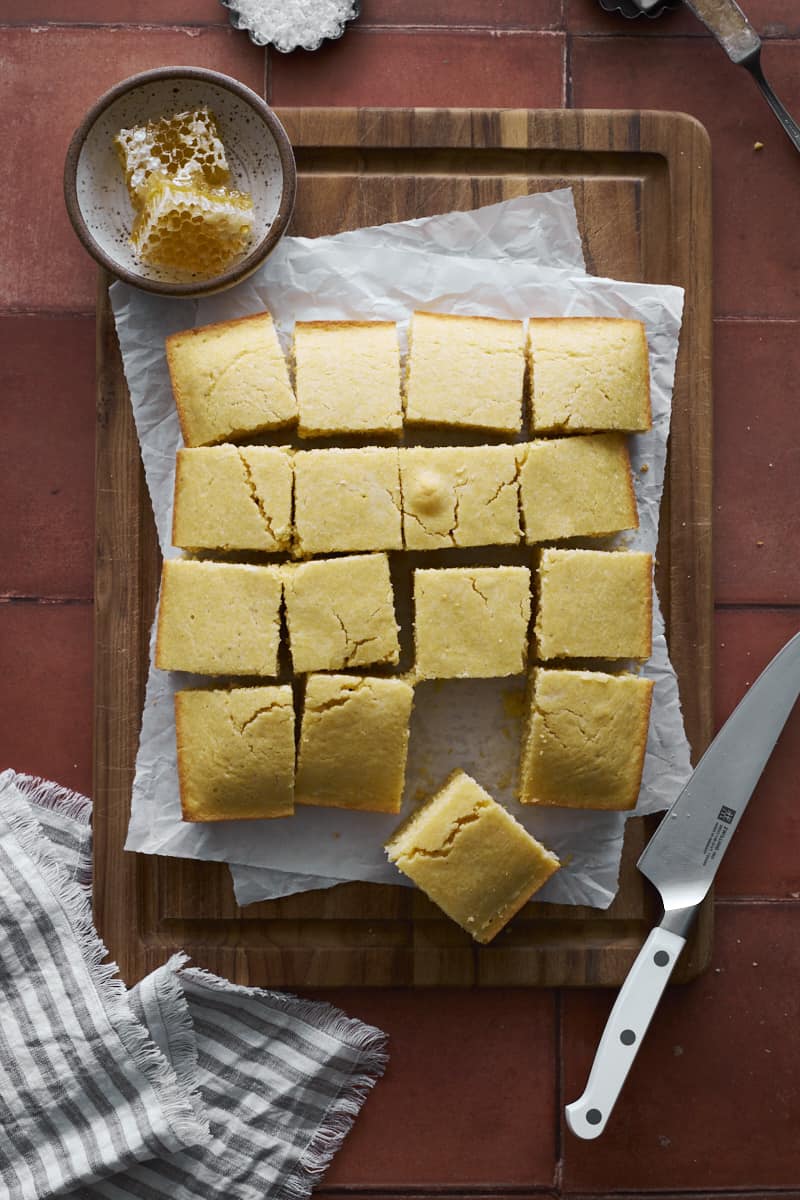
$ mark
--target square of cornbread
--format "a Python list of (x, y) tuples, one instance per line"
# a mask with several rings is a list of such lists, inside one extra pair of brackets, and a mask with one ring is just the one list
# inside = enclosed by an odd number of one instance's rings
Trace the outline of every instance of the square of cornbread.
[(270, 313), (264, 313), (176, 333), (166, 338), (166, 356), (183, 437), (187, 447), (219, 443), (291, 424), (297, 419), (297, 407), (287, 368)]
[(520, 448), (520, 498), (526, 541), (530, 544), (582, 536), (595, 537), (638, 527), (638, 513), (632, 480), (629, 455), (624, 434), (606, 433), (534, 441)]
[(652, 555), (642, 552), (545, 548), (540, 555), (538, 574), (538, 608), (534, 633), (537, 657), (543, 660), (567, 658), (648, 659), (652, 646)]
[(306, 437), (339, 434), (397, 434), (402, 428), (399, 348), (396, 324), (389, 322), (367, 321), (314, 321), (296, 323), (294, 334), (295, 381), (299, 412), (299, 436)]
[(387, 555), (375, 554), (315, 560), (283, 567), (286, 614), (292, 660), (295, 673), (335, 671), (350, 667), (397, 663), (399, 659), (399, 644), (393, 592)]
[(416, 672), (419, 678), (488, 678), (514, 675), (525, 671), (531, 606), (530, 593), (530, 570), (524, 567), (498, 566), (414, 570)]
[(175, 708), (178, 770), (183, 820), (198, 822), (285, 817), (293, 813), (295, 751), (293, 694), (290, 685), (210, 690), (203, 689), (179, 691), (174, 696)]
[(559, 859), (537, 841), (473, 779), (462, 771), (455, 771), (443, 788), (403, 823), (385, 846), (390, 861), (428, 895), (447, 915), (465, 929), (479, 943), (488, 943), (560, 867)]
[(521, 782), (520, 799), (523, 804), (610, 810), (630, 810), (637, 804), (647, 740), (653, 685), (651, 680), (632, 675), (608, 675), (601, 672), (539, 669), (533, 671), (529, 690), (527, 718), (521, 758)]
[(516, 447), (509, 445), (492, 446), (428, 447), (409, 447), (400, 450), (400, 469), (403, 501), (403, 519), (405, 543), (408, 549), (424, 550), (453, 546), (505, 545), (517, 543), (520, 538)]
[(211, 675), (276, 675), (278, 670), (278, 651), (280, 639), (281, 569), (276, 566), (262, 566), (181, 559), (174, 559), (163, 562), (155, 658), (157, 668)]
[(336, 448), (296, 452), (295, 461), (295, 552), (304, 556), (342, 551), (371, 551), (403, 548), (402, 517), (398, 448), (363, 447), (350, 449)]
[(404, 787), (413, 689), (404, 679), (341, 675), (313, 674), (307, 678), (298, 754), (296, 800), (299, 804), (393, 813), (400, 812)]
[(445, 315), (416, 311), (412, 316), (409, 333), (409, 351), (405, 388), (405, 416), (408, 424), (450, 426), (514, 433), (521, 429), (524, 374), (524, 336), (522, 322), (484, 317)]
[(568, 432), (614, 430), (637, 433), (651, 428), (650, 383), (648, 349), (644, 325), (640, 321), (612, 318), (579, 318), (532, 319), (529, 323), (528, 344), (530, 394), (533, 428), (538, 432)]
[(292, 456), (286, 447), (220, 445), (213, 447), (184, 448), (177, 452), (173, 513), (172, 539), (174, 546), (191, 550), (243, 550), (278, 552), (288, 550), (292, 537)]

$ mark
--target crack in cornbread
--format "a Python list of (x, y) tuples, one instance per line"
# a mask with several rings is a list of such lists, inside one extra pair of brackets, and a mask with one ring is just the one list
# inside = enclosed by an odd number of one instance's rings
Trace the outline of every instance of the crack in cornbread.
[(538, 602), (534, 636), (537, 657), (543, 660), (575, 658), (625, 659), (646, 660), (650, 655), (652, 647), (652, 555), (641, 552), (546, 548), (540, 551), (538, 573)]
[(172, 334), (166, 340), (167, 361), (183, 437), (187, 446), (211, 445), (291, 424), (297, 420), (297, 404), (290, 383), (287, 368), (270, 312)]
[(295, 801), (299, 804), (395, 813), (400, 811), (404, 786), (413, 688), (404, 679), (313, 674), (307, 680), (299, 743)]
[(403, 548), (399, 455), (398, 448), (362, 447), (350, 449), (330, 449), (299, 451), (295, 454), (295, 553), (301, 557), (343, 551), (373, 551)]
[(605, 433), (533, 441), (518, 448), (520, 467), (520, 502), (527, 544), (578, 537), (598, 537), (638, 527), (638, 514), (626, 441), (623, 434)]
[(452, 426), (515, 433), (521, 428), (523, 383), (525, 370), (523, 325), (521, 321), (415, 312), (411, 318), (405, 384), (405, 418), (408, 424)]
[(294, 671), (299, 674), (381, 663), (396, 664), (399, 660), (399, 644), (388, 558), (384, 553), (315, 560), (282, 566), (288, 633)]
[(416, 671), (419, 678), (484, 678), (517, 674), (525, 671), (530, 613), (530, 571), (524, 567), (501, 566), (418, 569), (414, 571)]
[(399, 456), (405, 542), (407, 550), (432, 549), (451, 546), (506, 545), (516, 544), (520, 538), (518, 495), (518, 467), (515, 446), (502, 446), (418, 447), (401, 448)]
[(638, 799), (647, 740), (654, 681), (629, 674), (609, 675), (600, 672), (537, 668), (529, 679), (528, 707), (521, 757), (521, 780), (520, 799), (523, 804), (622, 811), (634, 808)]
[(488, 943), (560, 866), (558, 858), (539, 843), (471, 777), (458, 770), (449, 777), (443, 788), (403, 823), (385, 845), (388, 858), (435, 902), (442, 910), (481, 943)]
[(200, 689), (179, 691), (174, 696), (179, 780), (183, 820), (200, 822), (287, 817), (293, 813), (295, 751), (293, 694), (290, 685), (221, 689)]
[(647, 342), (643, 322), (614, 318), (578, 318), (534, 318), (529, 321), (527, 347), (532, 425), (536, 431), (549, 433), (612, 430), (639, 432), (651, 429), (650, 380)]
[(290, 548), (292, 533), (292, 456), (287, 447), (221, 445), (213, 447), (184, 448), (177, 452), (173, 514), (172, 541), (175, 546), (192, 551), (205, 550), (280, 552)]

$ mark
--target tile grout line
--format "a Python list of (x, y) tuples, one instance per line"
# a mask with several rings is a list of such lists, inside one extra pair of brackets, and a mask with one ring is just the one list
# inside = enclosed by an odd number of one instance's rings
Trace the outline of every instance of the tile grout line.
[(0, 612), (3, 605), (9, 608), (23, 605), (48, 607), (49, 606), (93, 606), (95, 599), (91, 596), (87, 597), (67, 596), (31, 596), (8, 594), (0, 594)]
[(555, 1122), (555, 1160), (553, 1182), (554, 1189), (559, 1196), (563, 1193), (564, 1157), (564, 1145), (562, 1121), (561, 1117), (564, 1104), (564, 1066), (563, 1043), (563, 989), (559, 988), (555, 990), (556, 1071), (555, 1088), (556, 1101)]
[[(349, 33), (392, 33), (489, 34), (495, 36), (571, 36), (589, 41), (603, 39), (610, 41), (650, 40), (655, 36), (662, 40), (700, 42), (713, 40), (712, 35), (704, 30), (693, 32), (668, 32), (661, 35), (638, 33), (634, 30), (595, 30), (569, 29), (563, 22), (543, 28), (535, 25), (519, 25), (499, 26), (490, 24), (382, 23), (365, 23), (351, 26)], [(232, 34), (242, 33), (227, 22), (180, 21), (176, 22), (130, 22), (50, 21), (43, 19), (24, 21), (0, 21), (0, 30), (57, 31), (82, 30), (126, 30), (145, 33), (176, 32), (187, 29), (228, 31)], [(774, 32), (766, 30), (758, 34), (764, 42), (793, 44), (800, 41), (800, 33)]]

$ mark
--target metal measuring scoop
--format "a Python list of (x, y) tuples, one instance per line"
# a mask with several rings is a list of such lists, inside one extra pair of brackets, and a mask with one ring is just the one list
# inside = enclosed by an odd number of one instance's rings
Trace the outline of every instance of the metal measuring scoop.
[[(754, 78), (767, 102), (794, 146), (800, 152), (800, 128), (775, 94), (765, 77), (760, 62), (761, 40), (736, 0), (685, 0), (683, 1), (715, 37), (733, 63), (744, 67)], [(663, 0), (631, 0), (642, 14), (651, 15), (656, 10), (663, 8)]]

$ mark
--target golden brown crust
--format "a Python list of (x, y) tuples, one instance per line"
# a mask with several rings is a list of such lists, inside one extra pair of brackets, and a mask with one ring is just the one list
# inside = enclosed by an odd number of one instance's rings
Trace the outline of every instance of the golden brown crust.
[(396, 328), (395, 322), (385, 321), (351, 320), (335, 321), (321, 321), (299, 321), (295, 323), (295, 335), (298, 328), (312, 330), (326, 330), (339, 331), (350, 328)]
[(232, 327), (238, 327), (246, 323), (268, 319), (270, 323), (274, 323), (272, 316), (268, 309), (263, 312), (252, 314), (242, 317), (231, 319), (173, 333), (167, 336), (166, 342), (168, 362), (174, 348), (201, 335), (221, 333)]
[(523, 322), (518, 319), (500, 318), (477, 314), (446, 314), (421, 310), (415, 310), (412, 314), (412, 321), (417, 315), (443, 322), (462, 322), (466, 320), (473, 322), (485, 323), (494, 325), (521, 326)]
[(154, 662), (157, 669), (166, 669), (162, 666), (163, 658), (163, 642), (164, 630), (168, 623), (167, 613), (170, 606), (170, 573), (162, 568), (158, 618)]
[(188, 778), (186, 773), (185, 754), (183, 750), (184, 740), (184, 731), (185, 709), (183, 697), (183, 693), (177, 691), (174, 695), (174, 705), (176, 730), (177, 766), (182, 817), (184, 821), (194, 822), (202, 819), (197, 816), (187, 803), (186, 796), (188, 789)]
[(179, 503), (179, 498), (182, 492), (184, 486), (185, 466), (185, 448), (179, 448), (176, 454), (176, 463), (173, 496), (173, 506), (171, 530), (171, 539), (172, 545), (177, 546), (177, 524), (176, 515)]

